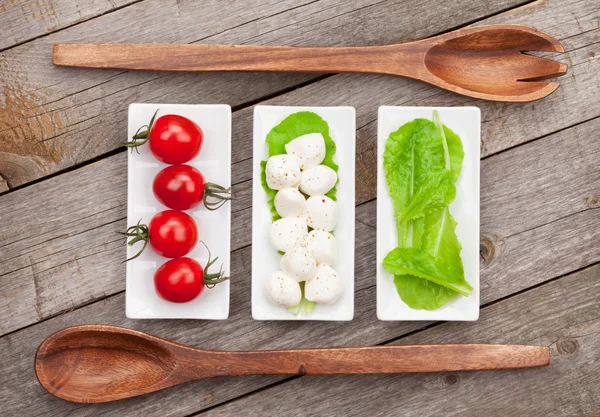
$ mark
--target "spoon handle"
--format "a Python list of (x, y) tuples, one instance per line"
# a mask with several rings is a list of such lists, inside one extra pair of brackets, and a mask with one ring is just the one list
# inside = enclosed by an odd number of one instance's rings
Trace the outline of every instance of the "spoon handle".
[(418, 52), (407, 43), (400, 45), (357, 47), (299, 47), (277, 46), (238, 45), (184, 44), (55, 44), (53, 50), (53, 64), (62, 66), (165, 71), (271, 71), (294, 72), (352, 72), (389, 73), (391, 54), (394, 53), (392, 66), (397, 73), (399, 66), (411, 67), (410, 57), (415, 58), (426, 51)]
[(241, 352), (221, 352), (219, 375), (284, 374), (357, 374), (380, 373), (424, 372), (456, 371), (463, 370), (485, 370), (547, 366), (550, 360), (550, 348), (540, 346), (467, 344), (456, 344), (452, 345), (418, 345), (359, 347)]

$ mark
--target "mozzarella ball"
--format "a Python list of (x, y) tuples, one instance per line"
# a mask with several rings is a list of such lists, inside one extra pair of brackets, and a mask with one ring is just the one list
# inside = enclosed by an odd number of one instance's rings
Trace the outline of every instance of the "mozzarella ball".
[(301, 175), (300, 190), (304, 193), (310, 196), (317, 195), (323, 195), (330, 191), (335, 185), (337, 181), (337, 173), (331, 168), (324, 165), (317, 165), (303, 171)]
[(280, 267), (282, 271), (299, 282), (309, 280), (314, 277), (317, 269), (316, 260), (308, 250), (302, 247), (296, 247), (282, 256), (280, 263)]
[(287, 252), (302, 243), (308, 232), (307, 229), (307, 225), (305, 220), (301, 218), (282, 218), (272, 223), (270, 230), (270, 241), (275, 248), (280, 251)]
[(307, 300), (323, 304), (332, 304), (340, 298), (342, 291), (341, 282), (335, 270), (331, 267), (327, 265), (319, 265), (315, 276), (311, 280), (306, 282), (304, 292)]
[(274, 155), (267, 160), (266, 169), (265, 167), (267, 184), (270, 189), (278, 190), (298, 184), (301, 178), (300, 165), (298, 159), (290, 155), (282, 154), (280, 155)]
[(293, 187), (287, 187), (278, 191), (274, 199), (274, 204), (278, 214), (282, 217), (296, 217), (300, 215), (303, 209), (306, 199), (298, 189)]
[(324, 137), (319, 133), (311, 133), (296, 138), (285, 145), (286, 152), (291, 155), (294, 155), (300, 162), (301, 169), (306, 169), (320, 164), (324, 160), (326, 153)]
[(302, 295), (300, 286), (298, 282), (281, 271), (277, 271), (270, 275), (266, 282), (265, 288), (267, 297), (271, 303), (286, 308), (295, 306), (300, 303)]
[(337, 261), (337, 246), (335, 237), (327, 231), (315, 229), (308, 233), (302, 245), (315, 259), (318, 263), (330, 265), (335, 265)]
[(314, 229), (319, 229), (327, 231), (330, 231), (334, 229), (336, 224), (336, 202), (326, 196), (311, 196), (306, 201), (301, 217), (305, 219), (308, 226), (312, 227)]

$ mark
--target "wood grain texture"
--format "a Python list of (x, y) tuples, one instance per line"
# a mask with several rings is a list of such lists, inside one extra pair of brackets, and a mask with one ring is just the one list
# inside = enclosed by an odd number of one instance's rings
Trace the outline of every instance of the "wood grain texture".
[(313, 415), (380, 416), (442, 415), (447, 416), (478, 415), (494, 416), (553, 416), (586, 417), (600, 409), (600, 389), (596, 377), (600, 370), (597, 347), (600, 342), (600, 307), (597, 302), (600, 292), (600, 266), (595, 266), (482, 309), (479, 321), (475, 323), (446, 323), (399, 340), (393, 343), (449, 343), (471, 341), (537, 343), (552, 347), (552, 361), (550, 367), (528, 371), (519, 371), (418, 375), (396, 375), (355, 377), (341, 376), (330, 378), (305, 376), (211, 410), (201, 415), (211, 417), (261, 413), (272, 415), (282, 414), (289, 410), (304, 410)]
[[(126, 107), (131, 102), (203, 103), (224, 103), (237, 106), (296, 87), (317, 77), (313, 75), (285, 74), (165, 74), (56, 68), (51, 63), (51, 46), (57, 42), (240, 43), (337, 46), (386, 44), (400, 40), (426, 37), (521, 3), (526, 0), (501, 0), (490, 6), (487, 1), (455, 0), (455, 7), (461, 10), (460, 14), (449, 14), (433, 5), (434, 0), (393, 0), (374, 3), (370, 0), (339, 1), (335, 0), (311, 1), (274, 0), (245, 2), (244, 7), (216, 1), (204, 2), (202, 8), (195, 7), (193, 2), (170, 0), (145, 0), (130, 6), (0, 53), (0, 84), (4, 86), (0, 103), (0, 173), (7, 178), (11, 187), (21, 185), (112, 151), (120, 146), (126, 127)], [(422, 18), (414, 20), (409, 13), (389, 13), (389, 10), (408, 10)], [(161, 16), (161, 25), (156, 25), (156, 16)], [(352, 89), (347, 89), (349, 94), (356, 94)]]
[(35, 372), (40, 383), (50, 394), (67, 401), (79, 403), (100, 403), (120, 400), (158, 391), (193, 380), (220, 376), (277, 375), (310, 375), (437, 372), (446, 371), (517, 369), (547, 366), (550, 360), (550, 349), (545, 346), (522, 345), (462, 344), (350, 347), (245, 351), (232, 351), (197, 349), (149, 334), (121, 327), (102, 325), (85, 325), (65, 328), (51, 335), (40, 344), (35, 356)]
[(460, 29), (422, 40), (404, 41), (394, 45), (334, 47), (302, 47), (259, 45), (169, 44), (115, 44), (86, 43), (54, 44), (52, 58), (54, 65), (86, 68), (194, 72), (242, 71), (340, 73), (346, 72), (394, 75), (418, 80), (461, 95), (486, 100), (505, 102), (528, 102), (538, 100), (554, 92), (559, 86), (557, 82), (539, 81), (563, 75), (568, 71), (566, 64), (530, 55), (522, 52), (565, 52), (560, 42), (548, 34), (526, 25), (487, 25)]
[(6, 49), (16, 45), (89, 19), (134, 2), (136, 0), (101, 0), (83, 1), (79, 0), (73, 1), (45, 0), (1, 0), (0, 5), (0, 50)]
[[(3, 287), (2, 334), (124, 289), (123, 242), (116, 232), (125, 229), (126, 173), (125, 154), (120, 154), (75, 171), (0, 198), (0, 211), (8, 213), (8, 223), (15, 227), (0, 232), (1, 252), (5, 261), (0, 266), (0, 281)], [(598, 254), (598, 232), (589, 226), (598, 220), (600, 201), (598, 190), (600, 182), (600, 144), (594, 136), (600, 125), (600, 118), (486, 159), (482, 163), (481, 230), (482, 260), (484, 269), (489, 268), (499, 280), (506, 269), (528, 270), (530, 281), (507, 281), (503, 285), (513, 285), (518, 288), (549, 278), (547, 274), (565, 273), (594, 262)], [(251, 227), (251, 188), (247, 181), (233, 187), (232, 246), (234, 250), (250, 245)], [(368, 159), (357, 176), (357, 202), (366, 202), (375, 196), (375, 180), (367, 168), (376, 162)], [(371, 203), (357, 213), (357, 222), (375, 227), (375, 203)], [(371, 140), (357, 140), (359, 155), (368, 158)], [(39, 207), (45, 207), (48, 212), (63, 214), (50, 220), (39, 216)], [(537, 246), (535, 251), (519, 251), (520, 244)], [(482, 279), (482, 297), (486, 298), (485, 286), (496, 286)], [(374, 232), (367, 229), (369, 245), (374, 245)], [(84, 194), (87, 204), (78, 204)], [(552, 259), (555, 255), (561, 260), (558, 264)], [(501, 285), (499, 292), (506, 295)], [(237, 180), (234, 169), (233, 183)]]

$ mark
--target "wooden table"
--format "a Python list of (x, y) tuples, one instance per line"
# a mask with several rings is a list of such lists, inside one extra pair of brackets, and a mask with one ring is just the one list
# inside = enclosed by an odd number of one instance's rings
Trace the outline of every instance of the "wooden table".
[[(283, 415), (360, 416), (388, 415), (587, 416), (600, 411), (600, 55), (600, 3), (596, 0), (462, 0), (346, 1), (320, 0), (193, 1), (189, 0), (0, 0), (0, 365), (0, 414), (9, 416), (102, 415), (170, 416)], [(233, 107), (233, 203), (231, 315), (227, 321), (126, 320), (124, 310), (124, 242), (115, 232), (126, 229), (126, 153), (121, 144), (126, 138), (127, 105), (132, 102), (227, 103)], [(250, 315), (251, 203), (251, 134), (252, 106), (267, 101), (271, 104), (350, 105), (357, 109), (356, 314), (352, 322), (256, 322)], [(376, 114), (379, 105), (477, 105), (482, 110), (481, 215), (481, 315), (477, 323), (380, 322), (375, 315)], [(571, 66), (559, 90), (546, 99), (528, 104), (503, 104), (468, 99), (408, 80), (383, 76), (316, 74), (187, 74), (86, 70), (51, 66), (51, 45), (56, 42), (125, 42), (244, 43), (298, 45), (373, 45), (430, 36), (469, 24), (519, 23), (532, 25), (560, 39), (567, 52), (555, 58)], [(34, 350), (45, 337), (63, 327), (82, 323), (103, 323), (138, 329), (190, 345), (212, 349), (255, 349), (320, 346), (468, 342), (538, 344), (553, 348), (550, 368), (512, 371), (379, 376), (219, 378), (191, 383), (155, 394), (115, 403), (86, 406), (64, 402), (47, 394), (37, 382), (33, 369)]]

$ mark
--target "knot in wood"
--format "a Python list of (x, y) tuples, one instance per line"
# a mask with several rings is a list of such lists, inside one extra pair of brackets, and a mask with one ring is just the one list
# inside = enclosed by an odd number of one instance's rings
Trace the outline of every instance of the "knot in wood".
[(594, 194), (586, 199), (586, 204), (588, 208), (596, 208), (600, 206), (600, 197), (598, 194)]
[(579, 343), (574, 339), (569, 338), (567, 339), (560, 339), (557, 343), (557, 349), (560, 355), (561, 354), (572, 354), (579, 349)]
[(486, 236), (482, 236), (480, 240), (480, 265), (485, 267), (491, 263), (494, 257), (495, 253), (495, 246), (493, 242), (490, 238)]
[(448, 385), (454, 385), (458, 383), (460, 378), (458, 374), (453, 374), (450, 374), (444, 377), (444, 383)]

